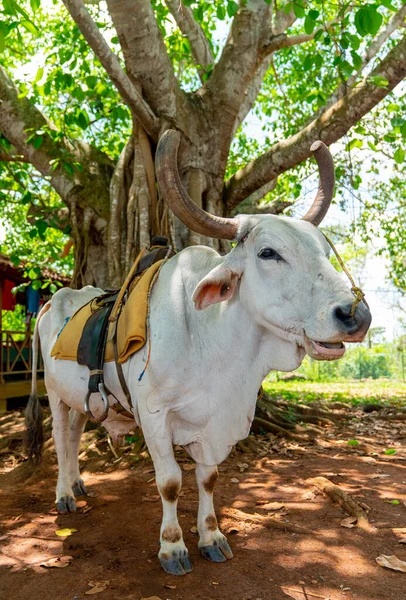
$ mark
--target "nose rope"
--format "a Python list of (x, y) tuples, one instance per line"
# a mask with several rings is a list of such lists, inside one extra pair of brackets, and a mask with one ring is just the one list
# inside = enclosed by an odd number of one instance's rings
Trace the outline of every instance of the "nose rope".
[(352, 318), (358, 305), (362, 300), (368, 309), (369, 308), (368, 304), (365, 299), (365, 295), (360, 287), (356, 286), (354, 281), (352, 277), (335, 247), (332, 242), (324, 232), (323, 233), (324, 237), (332, 249), (342, 269), (347, 276), (350, 281), (351, 285), (351, 290), (355, 297), (354, 301), (352, 305), (350, 314)]

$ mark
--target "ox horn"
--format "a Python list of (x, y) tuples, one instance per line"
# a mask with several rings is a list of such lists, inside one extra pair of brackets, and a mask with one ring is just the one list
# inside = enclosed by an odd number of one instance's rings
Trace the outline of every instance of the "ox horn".
[(228, 239), (232, 240), (236, 238), (238, 229), (238, 219), (220, 217), (212, 215), (197, 206), (189, 196), (181, 183), (177, 165), (178, 148), (180, 143), (180, 135), (178, 131), (169, 129), (162, 136), (159, 141), (156, 153), (156, 171), (157, 179), (163, 198), (176, 216), (188, 227), (199, 234), (214, 238)]
[(318, 191), (312, 205), (306, 214), (301, 219), (310, 222), (317, 227), (321, 223), (327, 212), (330, 206), (333, 196), (335, 180), (334, 163), (330, 152), (326, 145), (321, 141), (317, 141), (312, 144), (310, 149), (314, 156), (318, 165), (320, 179)]

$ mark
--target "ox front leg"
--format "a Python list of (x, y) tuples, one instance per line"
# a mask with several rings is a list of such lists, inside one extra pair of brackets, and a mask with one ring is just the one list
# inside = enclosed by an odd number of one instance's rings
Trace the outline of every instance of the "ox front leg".
[(199, 549), (205, 559), (215, 562), (224, 562), (228, 559), (232, 558), (233, 554), (225, 536), (219, 530), (213, 503), (213, 493), (215, 484), (218, 477), (218, 472), (217, 467), (213, 467), (200, 464), (196, 464), (196, 476), (199, 493), (199, 499), (198, 520), (197, 524), (199, 535)]
[(163, 518), (160, 533), (160, 544), (159, 559), (162, 566), (167, 573), (175, 575), (184, 575), (193, 569), (188, 555), (188, 551), (183, 540), (183, 534), (177, 518), (177, 505), (182, 482), (181, 475), (181, 470), (175, 459), (172, 445), (168, 436), (167, 440), (160, 439), (158, 444), (156, 440), (147, 440), (148, 447), (155, 466), (157, 486), (162, 500), (163, 510)]
[(72, 409), (70, 410), (69, 427), (69, 433), (70, 451), (69, 455), (70, 473), (70, 479), (73, 492), (75, 496), (87, 495), (87, 489), (80, 474), (78, 457), (81, 437), (88, 417)]

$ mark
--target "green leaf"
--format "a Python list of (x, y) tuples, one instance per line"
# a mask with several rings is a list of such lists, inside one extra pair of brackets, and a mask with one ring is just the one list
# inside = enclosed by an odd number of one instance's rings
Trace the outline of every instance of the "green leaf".
[(76, 116), (76, 120), (79, 126), (83, 129), (87, 129), (90, 123), (90, 120), (88, 115), (85, 109), (80, 109), (82, 110), (79, 110)]
[(119, 38), (117, 36), (113, 36), (111, 39), (111, 43), (114, 44), (118, 44), (119, 42)]
[(347, 150), (351, 150), (354, 148), (362, 148), (363, 144), (362, 140), (357, 139), (353, 139), (347, 144), (346, 149)]
[(297, 1), (296, 0), (293, 4), (293, 9), (294, 13), (297, 18), (301, 18), (305, 17), (305, 11), (303, 6)]
[(71, 535), (76, 532), (78, 532), (78, 530), (74, 528), (64, 528), (56, 531), (56, 535), (62, 537), (66, 537)]
[(224, 6), (220, 5), (217, 8), (216, 15), (219, 20), (224, 20), (226, 16), (226, 10)]
[(369, 79), (375, 86), (380, 87), (386, 87), (389, 85), (389, 81), (384, 77), (379, 75), (375, 76), (371, 76)]
[(40, 0), (30, 0), (30, 5), (33, 12), (35, 12), (39, 9), (40, 5)]
[(397, 9), (391, 2), (391, 0), (381, 0), (381, 4), (387, 8), (393, 11), (396, 11)]
[(33, 23), (29, 20), (21, 20), (20, 23), (28, 32), (36, 36), (38, 35), (39, 31)]
[(305, 71), (309, 71), (312, 67), (313, 63), (313, 57), (311, 54), (307, 54), (305, 58), (303, 64), (304, 69)]
[(289, 14), (291, 12), (293, 4), (291, 3), (293, 2), (289, 2), (284, 6), (284, 10), (283, 8), (285, 14)]
[(384, 454), (387, 455), (396, 455), (397, 452), (396, 449), (392, 448), (387, 448), (389, 449), (385, 450)]
[(32, 281), (31, 285), (34, 290), (38, 290), (40, 289), (42, 284), (41, 280), (34, 280), (36, 281)]
[(352, 439), (347, 441), (347, 445), (352, 446), (359, 446), (359, 444), (358, 440)]
[(227, 4), (227, 13), (230, 18), (234, 16), (238, 10), (238, 4), (232, 0), (230, 0)]
[(375, 144), (371, 143), (373, 142), (368, 141), (368, 144), (369, 148), (375, 152), (379, 151), (378, 150), (378, 149)]
[(364, 37), (369, 34), (376, 35), (382, 23), (382, 16), (377, 10), (375, 6), (371, 5), (367, 5), (362, 7), (356, 12), (354, 22), (357, 31), (360, 35)]
[[(402, 148), (398, 148), (394, 154), (394, 160), (399, 164), (403, 163), (405, 158), (405, 150)], [(388, 451), (385, 452), (385, 453), (386, 454)], [(397, 451), (393, 452), (396, 453), (396, 452)]]
[(353, 60), (353, 64), (356, 70), (358, 70), (361, 68), (362, 64), (362, 58), (353, 50), (352, 49), (351, 54)]
[(315, 21), (316, 21), (320, 14), (318, 10), (312, 9), (313, 10), (309, 10), (308, 15)]
[(323, 62), (323, 59), (321, 54), (315, 54), (313, 58), (313, 64), (318, 68), (320, 68)]
[(406, 120), (405, 122), (400, 128), (400, 132), (402, 136), (406, 138)]
[(35, 224), (37, 228), (40, 235), (43, 235), (47, 229), (48, 227), (48, 223), (45, 221), (41, 219), (38, 219)]
[(17, 267), (18, 267), (21, 261), (19, 256), (15, 253), (13, 253), (10, 255), (10, 259), (14, 266)]
[(305, 31), (308, 35), (312, 34), (316, 24), (314, 20), (311, 18), (309, 14), (308, 14), (305, 19), (304, 26)]
[(395, 500), (388, 500), (387, 503), (391, 504), (396, 506), (401, 504), (399, 500), (393, 499)]
[(16, 8), (14, 5), (16, 4), (11, 0), (2, 0), (4, 12), (7, 14), (12, 15), (16, 15), (17, 13)]
[(65, 162), (63, 162), (63, 167), (66, 172), (70, 175), (73, 175), (74, 173), (74, 168), (72, 164)]
[(43, 140), (43, 136), (41, 135), (35, 135), (34, 139), (33, 137), (32, 145), (37, 149), (42, 145)]
[(25, 205), (29, 204), (31, 202), (32, 198), (32, 193), (28, 191), (26, 192), (25, 192), (21, 199), (21, 203)]
[(57, 291), (57, 287), (54, 283), (50, 283), (52, 284), (49, 286), (50, 291), (52, 294), (56, 292)]
[(35, 83), (39, 82), (42, 78), (44, 73), (44, 69), (41, 67), (40, 67), (37, 72), (36, 76), (34, 80), (34, 84)]

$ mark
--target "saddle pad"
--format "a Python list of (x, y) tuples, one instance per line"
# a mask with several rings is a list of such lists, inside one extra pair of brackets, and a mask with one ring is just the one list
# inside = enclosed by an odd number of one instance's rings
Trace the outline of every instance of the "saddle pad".
[[(118, 320), (117, 338), (118, 362), (125, 363), (131, 355), (141, 349), (146, 344), (146, 322), (148, 298), (148, 292), (153, 278), (163, 261), (162, 260), (155, 263), (141, 275), (135, 285), (130, 288), (130, 294)], [(89, 318), (98, 307), (96, 297), (77, 311), (69, 320), (60, 333), (51, 351), (51, 356), (57, 359), (77, 361), (77, 355), (78, 347), (85, 324)], [(114, 361), (113, 345), (111, 341), (107, 341), (105, 356), (105, 362)], [(108, 336), (108, 340), (111, 340), (114, 326), (110, 324)]]

